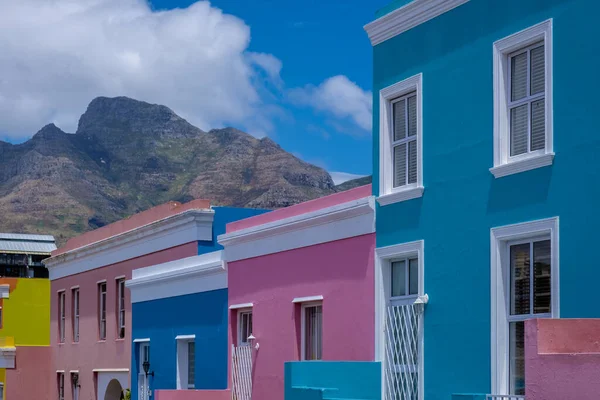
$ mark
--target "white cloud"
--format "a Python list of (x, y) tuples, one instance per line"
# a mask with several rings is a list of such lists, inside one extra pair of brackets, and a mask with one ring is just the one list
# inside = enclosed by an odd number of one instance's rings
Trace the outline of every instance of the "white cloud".
[(333, 181), (336, 185), (338, 185), (347, 181), (354, 179), (360, 178), (366, 176), (364, 175), (360, 175), (343, 172), (329, 172), (330, 175)]
[(154, 12), (145, 0), (0, 0), (0, 131), (15, 139), (29, 136), (46, 123), (53, 122), (68, 132), (75, 131), (79, 117), (93, 97), (123, 95), (150, 102), (167, 105), (199, 127), (206, 129), (228, 124), (262, 133), (271, 129), (269, 107), (265, 107), (263, 80), (255, 78), (260, 67), (275, 84), (280, 84), (281, 61), (269, 54), (247, 52), (251, 31), (243, 21), (212, 7), (205, 1), (198, 2), (187, 8)]
[(370, 133), (372, 125), (372, 92), (363, 90), (355, 83), (349, 80), (346, 76), (338, 75), (327, 79), (318, 86), (307, 86), (303, 88), (297, 88), (290, 91), (290, 98), (295, 102), (311, 106), (320, 111), (331, 114), (337, 118), (345, 121), (350, 120), (362, 130)]

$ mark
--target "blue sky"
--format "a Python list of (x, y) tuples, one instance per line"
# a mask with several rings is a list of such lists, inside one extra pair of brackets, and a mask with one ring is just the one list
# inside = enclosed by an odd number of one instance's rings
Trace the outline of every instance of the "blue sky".
[(307, 161), (327, 169), (338, 180), (346, 174), (371, 175), (371, 112), (372, 50), (363, 26), (374, 19), (376, 10), (386, 5), (389, 0), (304, 0), (215, 0), (210, 2), (187, 0), (73, 0), (56, 0), (43, 6), (36, 0), (22, 0), (10, 5), (0, 4), (0, 42), (0, 112), (0, 139), (16, 143), (24, 141), (45, 124), (52, 121), (67, 132), (75, 132), (78, 118), (93, 97), (124, 95), (149, 102), (165, 104), (202, 129), (233, 126), (259, 137), (267, 135), (288, 151)]

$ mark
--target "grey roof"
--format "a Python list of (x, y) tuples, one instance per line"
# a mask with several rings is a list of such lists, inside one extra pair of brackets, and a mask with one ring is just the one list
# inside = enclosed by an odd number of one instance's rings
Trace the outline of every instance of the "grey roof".
[(57, 249), (54, 237), (50, 235), (15, 234), (11, 233), (0, 233), (0, 252), (21, 253), (39, 253), (48, 254)]

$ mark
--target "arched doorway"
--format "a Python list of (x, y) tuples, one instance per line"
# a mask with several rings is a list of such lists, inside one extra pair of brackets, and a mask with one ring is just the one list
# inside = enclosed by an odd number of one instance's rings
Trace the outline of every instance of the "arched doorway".
[(106, 389), (104, 400), (119, 400), (123, 399), (123, 389), (120, 383), (117, 379), (112, 379), (109, 383)]

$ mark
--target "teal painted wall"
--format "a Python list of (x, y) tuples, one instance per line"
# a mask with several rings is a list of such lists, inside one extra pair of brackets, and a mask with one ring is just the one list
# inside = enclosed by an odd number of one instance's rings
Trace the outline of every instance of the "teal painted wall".
[(357, 399), (366, 400), (381, 400), (381, 363), (377, 362), (323, 361), (304, 361), (302, 362), (286, 362), (284, 369), (285, 391), (285, 400)]
[[(600, 214), (597, 210), (600, 197), (599, 165), (600, 137), (597, 115), (600, 107), (600, 53), (598, 49), (600, 3), (592, 0), (474, 0), (374, 47), (374, 193), (378, 194), (379, 139), (379, 90), (421, 72), (423, 76), (423, 174), (425, 190), (422, 198), (377, 208), (377, 247), (425, 239), (425, 290), (430, 297), (424, 320), (425, 399), (449, 399), (452, 393), (485, 393), (490, 391), (490, 228), (499, 226), (556, 216), (560, 218), (560, 275), (561, 317), (600, 317), (597, 283), (600, 279), (600, 270), (597, 266), (597, 228), (600, 224)], [(497, 179), (488, 171), (493, 165), (493, 115), (492, 42), (553, 17), (554, 142), (555, 160), (552, 166)]]

